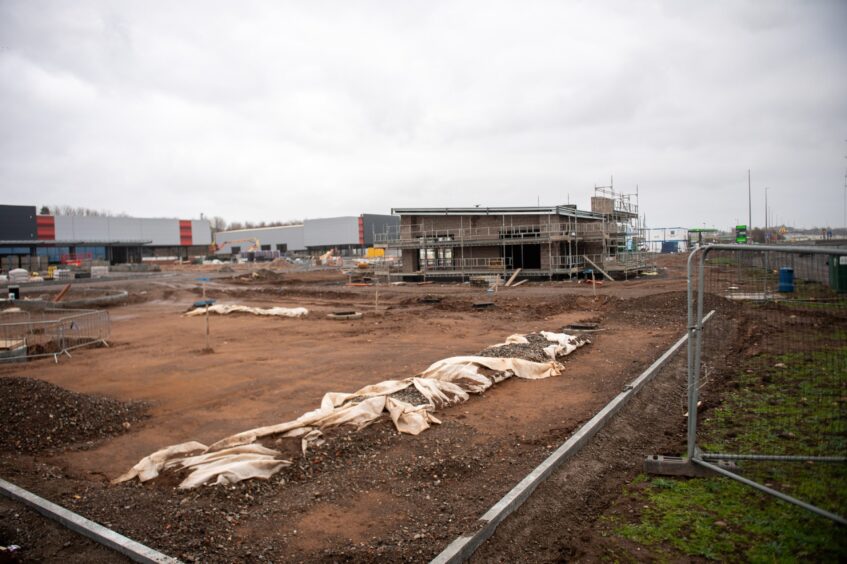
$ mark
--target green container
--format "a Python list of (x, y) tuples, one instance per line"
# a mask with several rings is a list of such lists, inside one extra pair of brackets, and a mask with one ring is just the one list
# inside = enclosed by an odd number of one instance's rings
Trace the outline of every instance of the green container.
[(830, 287), (838, 293), (847, 293), (847, 256), (842, 256), (830, 255), (829, 264), (829, 271)]

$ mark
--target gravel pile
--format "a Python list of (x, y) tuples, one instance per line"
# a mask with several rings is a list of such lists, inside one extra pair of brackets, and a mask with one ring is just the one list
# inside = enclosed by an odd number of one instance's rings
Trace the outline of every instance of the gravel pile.
[(505, 358), (518, 358), (535, 362), (548, 362), (552, 359), (543, 351), (544, 348), (554, 344), (538, 333), (532, 333), (525, 336), (529, 343), (527, 344), (509, 344), (497, 347), (488, 347), (476, 355), (484, 357)]
[(387, 396), (397, 400), (406, 402), (414, 406), (428, 404), (429, 400), (424, 395), (420, 393), (414, 385), (410, 385), (410, 386), (397, 392), (393, 393)]
[(82, 442), (124, 433), (131, 427), (131, 423), (142, 418), (148, 406), (145, 402), (123, 402), (109, 398), (75, 393), (44, 381), (21, 377), (0, 377), (0, 451), (35, 452), (53, 448), (60, 448)]

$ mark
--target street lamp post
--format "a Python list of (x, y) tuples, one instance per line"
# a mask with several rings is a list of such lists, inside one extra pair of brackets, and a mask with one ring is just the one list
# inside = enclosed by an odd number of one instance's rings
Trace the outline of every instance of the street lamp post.
[(765, 187), (765, 239), (765, 243), (769, 243), (768, 220), (768, 193), (769, 187)]
[(752, 225), (752, 207), (751, 184), (751, 172), (748, 168), (748, 223), (747, 225), (748, 233), (752, 233), (753, 226)]

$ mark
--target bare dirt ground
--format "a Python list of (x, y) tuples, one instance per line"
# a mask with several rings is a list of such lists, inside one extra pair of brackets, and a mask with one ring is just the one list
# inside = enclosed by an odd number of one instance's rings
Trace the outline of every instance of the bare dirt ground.
[[(477, 518), (683, 333), (685, 316), (683, 257), (664, 257), (660, 276), (607, 284), (599, 290), (569, 282), (539, 282), (497, 292), (493, 309), (476, 310), (472, 303), (491, 300), (483, 290), (460, 284), (350, 287), (337, 271), (189, 269), (121, 283), (130, 293), (130, 304), (110, 309), (113, 347), (77, 351), (57, 365), (44, 361), (0, 368), (0, 375), (40, 379), (79, 394), (103, 396), (122, 402), (147, 402), (146, 417), (115, 435), (68, 442), (37, 452), (22, 452), (11, 447), (0, 450), (0, 476), (150, 546), (187, 561), (219, 562), (296, 560), (417, 561), (432, 558), (458, 534), (471, 529)], [(443, 423), (416, 437), (399, 435), (386, 420), (357, 433), (345, 428), (327, 435), (327, 444), (310, 452), (270, 480), (178, 491), (173, 480), (112, 485), (108, 482), (156, 449), (190, 440), (209, 443), (239, 431), (288, 420), (316, 407), (325, 391), (352, 391), (366, 384), (414, 375), (442, 357), (475, 353), (513, 333), (560, 329), (571, 323), (588, 321), (601, 324), (591, 343), (566, 358), (564, 375), (540, 381), (507, 380), (483, 395), (437, 414)], [(98, 548), (74, 535), (33, 535), (38, 520), (18, 518), (14, 527), (4, 525), (4, 537), (22, 538), (21, 560), (93, 561)], [(196, 276), (210, 276), (206, 294), (222, 303), (309, 308), (311, 314), (303, 320), (234, 315), (211, 318), (211, 354), (204, 354), (204, 319), (180, 315), (200, 296)], [(353, 309), (365, 313), (363, 320), (336, 321), (325, 318), (328, 312)]]
[[(631, 402), (573, 458), (567, 461), (544, 483), (540, 486), (529, 500), (498, 527), (494, 535), (473, 555), (472, 562), (539, 562), (572, 561), (597, 562), (625, 555), (624, 559), (641, 560), (638, 546), (623, 546), (627, 542), (620, 538), (612, 540), (604, 538), (596, 529), (597, 519), (608, 512), (617, 510), (631, 513), (639, 509), (627, 506), (624, 485), (630, 483), (641, 471), (644, 458), (652, 454), (677, 454), (685, 451), (687, 360), (684, 350), (677, 354)], [(710, 320), (710, 330), (723, 332), (732, 341), (739, 335), (739, 320), (731, 315), (722, 315)], [(722, 361), (723, 366), (732, 365), (737, 360), (731, 355)], [(609, 549), (614, 541), (615, 552)]]

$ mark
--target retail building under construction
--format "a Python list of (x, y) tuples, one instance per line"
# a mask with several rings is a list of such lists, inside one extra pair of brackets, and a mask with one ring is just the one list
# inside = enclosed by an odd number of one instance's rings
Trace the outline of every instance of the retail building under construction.
[(391, 211), (400, 217), (399, 226), (376, 235), (376, 245), (388, 249), (396, 249), (402, 251), (402, 275), (409, 277), (459, 277), (511, 273), (521, 268), (521, 276), (559, 277), (579, 275), (590, 270), (598, 276), (622, 277), (634, 274), (646, 267), (646, 254), (641, 240), (637, 204), (629, 195), (616, 194), (611, 188), (597, 187), (591, 201), (591, 211), (580, 210), (574, 205), (519, 207), (423, 208), (396, 208)]

